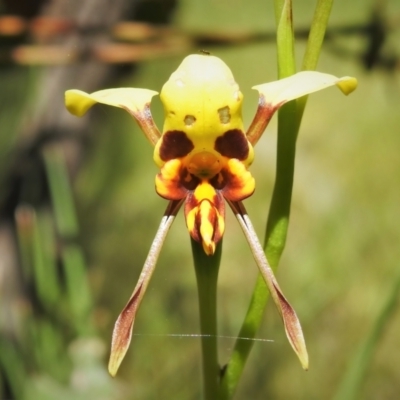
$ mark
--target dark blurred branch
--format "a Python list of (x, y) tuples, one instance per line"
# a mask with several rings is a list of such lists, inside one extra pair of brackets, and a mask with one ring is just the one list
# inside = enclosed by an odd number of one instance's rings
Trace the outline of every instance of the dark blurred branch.
[[(196, 50), (213, 46), (236, 46), (250, 43), (275, 41), (275, 32), (184, 32), (166, 26), (127, 21), (118, 22), (108, 27), (98, 23), (87, 24), (64, 18), (54, 17), (37, 17), (29, 20), (10, 16), (2, 16), (0, 20), (0, 35), (15, 36), (27, 33), (41, 43), (34, 45), (27, 44), (6, 48), (0, 48), (0, 62), (33, 65), (63, 65), (90, 60), (103, 63), (118, 64), (130, 63), (172, 54), (189, 52), (191, 48)], [(390, 26), (396, 27), (387, 21), (382, 11), (378, 9), (365, 24), (355, 24), (328, 28), (325, 41), (337, 54), (356, 58), (368, 69), (379, 67), (394, 69), (398, 66), (398, 56), (395, 54), (383, 55), (383, 47), (391, 30)], [(367, 40), (366, 48), (358, 54), (337, 46), (334, 42), (343, 37), (359, 37)], [(108, 40), (98, 43), (94, 41), (84, 48), (75, 46), (68, 47), (61, 39), (71, 35), (78, 36), (82, 41), (105, 32), (108, 36)], [(306, 40), (310, 31), (305, 28), (296, 30), (296, 38)]]

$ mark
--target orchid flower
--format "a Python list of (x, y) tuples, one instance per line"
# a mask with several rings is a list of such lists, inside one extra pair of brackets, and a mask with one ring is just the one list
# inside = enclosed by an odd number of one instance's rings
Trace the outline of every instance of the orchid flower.
[(96, 102), (125, 109), (132, 115), (154, 148), (154, 160), (160, 169), (155, 179), (156, 192), (169, 202), (132, 295), (116, 321), (113, 334), (109, 367), (110, 375), (115, 375), (130, 344), (135, 317), (155, 268), (162, 245), (179, 209), (183, 204), (187, 228), (192, 238), (201, 244), (206, 255), (213, 255), (217, 244), (223, 236), (225, 228), (225, 202), (232, 209), (248, 241), (256, 262), (282, 318), (288, 340), (299, 358), (303, 368), (308, 369), (308, 357), (302, 330), (296, 313), (283, 294), (264, 253), (242, 201), (254, 193), (255, 181), (248, 169), (254, 158), (253, 147), (258, 141), (276, 110), (289, 101), (335, 85), (345, 94), (351, 93), (357, 86), (356, 78), (346, 77), (341, 78), (318, 72), (304, 71), (284, 79), (252, 87), (259, 92), (259, 104), (254, 118), (247, 131), (244, 130), (241, 111), (243, 97), (229, 67), (219, 58), (204, 54), (187, 56), (162, 88), (160, 96), (165, 110), (165, 119), (162, 134), (158, 129), (152, 117), (150, 109), (151, 98), (158, 93), (148, 89), (124, 88), (103, 90), (88, 94), (79, 90), (67, 90), (65, 100), (67, 109), (76, 116), (83, 116)]

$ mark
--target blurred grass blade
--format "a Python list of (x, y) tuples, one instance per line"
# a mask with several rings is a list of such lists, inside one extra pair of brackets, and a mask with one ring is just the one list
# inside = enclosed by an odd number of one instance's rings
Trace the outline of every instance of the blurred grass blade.
[(0, 382), (0, 390), (1, 388), (1, 383), (4, 385), (5, 381), (10, 389), (14, 399), (24, 399), (24, 395), (25, 383), (27, 380), (24, 363), (25, 361), (21, 355), (10, 341), (3, 339), (0, 335), (0, 380), (2, 374), (5, 379), (3, 382)]
[(66, 279), (67, 290), (68, 298), (74, 320), (71, 322), (81, 334), (87, 333), (91, 333), (92, 326), (89, 318), (92, 307), (92, 298), (87, 280), (86, 266), (83, 254), (79, 246), (75, 245), (67, 245), (62, 253), (63, 266)]
[(34, 246), (34, 241), (35, 219), (36, 221), (34, 209), (27, 205), (21, 205), (16, 209), (15, 216), (16, 227), (18, 239), (19, 253), (20, 254), (23, 277), (26, 281), (31, 280), (33, 272)]
[[(44, 212), (37, 215), (31, 206), (20, 206), (16, 212), (16, 222), (20, 244), (21, 257), (24, 264), (29, 263), (32, 270), (38, 296), (44, 307), (49, 310), (55, 310), (57, 306), (60, 295), (60, 288), (57, 276), (57, 267), (55, 263), (55, 257), (53, 231), (51, 220)], [(28, 270), (26, 265), (24, 270)]]
[(64, 243), (61, 251), (64, 273), (66, 281), (68, 299), (73, 318), (72, 322), (80, 333), (88, 333), (91, 329), (91, 325), (88, 319), (92, 305), (92, 299), (89, 286), (87, 280), (87, 270), (86, 265), (82, 251), (79, 245), (69, 242), (77, 240), (79, 230), (72, 192), (69, 181), (68, 173), (62, 149), (54, 145), (46, 148), (43, 152), (51, 195), (52, 202), (58, 231)]
[(61, 236), (65, 238), (75, 237), (78, 233), (78, 225), (71, 188), (70, 189), (69, 178), (62, 150), (53, 145), (46, 148), (43, 152), (44, 159), (46, 168), (46, 172), (49, 184), (56, 221), (57, 229)]
[(395, 310), (399, 295), (400, 287), (400, 274), (399, 274), (383, 306), (381, 311), (376, 320), (370, 332), (356, 351), (347, 369), (336, 393), (334, 400), (353, 400), (359, 398), (359, 390), (363, 382), (368, 367), (372, 358), (374, 352), (381, 338), (385, 328)]
[(58, 381), (65, 381), (69, 375), (70, 369), (68, 358), (65, 356), (66, 348), (62, 332), (60, 331), (59, 326), (54, 324), (52, 321), (32, 315), (28, 322), (29, 331), (32, 347), (31, 351), (34, 355), (35, 363), (42, 374), (44, 372)]

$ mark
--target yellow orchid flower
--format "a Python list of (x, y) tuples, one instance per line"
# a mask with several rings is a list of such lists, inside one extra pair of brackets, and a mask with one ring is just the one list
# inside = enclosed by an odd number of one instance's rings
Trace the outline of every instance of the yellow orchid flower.
[(338, 78), (332, 75), (309, 71), (305, 71), (275, 82), (254, 86), (259, 92), (259, 104), (254, 118), (248, 130), (244, 131), (241, 110), (243, 96), (228, 66), (219, 58), (204, 54), (187, 56), (162, 88), (160, 97), (165, 109), (165, 120), (162, 135), (153, 121), (150, 109), (151, 98), (158, 93), (145, 89), (124, 88), (103, 90), (90, 94), (77, 90), (67, 90), (65, 97), (66, 107), (73, 115), (82, 116), (97, 102), (125, 109), (132, 115), (154, 147), (154, 161), (161, 168), (156, 178), (156, 192), (169, 202), (133, 293), (116, 322), (113, 334), (109, 370), (111, 375), (115, 375), (129, 346), (135, 317), (155, 267), (162, 245), (178, 211), (183, 203), (187, 227), (192, 238), (201, 243), (206, 254), (212, 255), (225, 230), (225, 200), (233, 211), (248, 241), (257, 264), (283, 320), (286, 333), (289, 341), (306, 370), (308, 366), (308, 356), (300, 323), (295, 312), (281, 291), (267, 260), (242, 202), (254, 192), (255, 181), (248, 169), (254, 158), (253, 147), (261, 136), (275, 111), (286, 102), (334, 85), (347, 95), (356, 88), (357, 81), (350, 77)]

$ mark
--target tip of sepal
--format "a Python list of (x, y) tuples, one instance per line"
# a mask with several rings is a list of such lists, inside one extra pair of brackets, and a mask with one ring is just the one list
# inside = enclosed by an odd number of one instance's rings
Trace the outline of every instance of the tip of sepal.
[(289, 338), (289, 340), (301, 364), (302, 368), (306, 371), (308, 371), (309, 367), (309, 358), (304, 338), (300, 325), (300, 328), (299, 326), (300, 334), (296, 341), (293, 344)]
[(309, 359), (307, 350), (305, 348), (305, 353), (301, 356), (299, 356), (299, 359), (303, 369), (306, 371), (308, 371), (309, 367)]
[(357, 88), (358, 82), (356, 78), (347, 76), (342, 78), (336, 83), (336, 84), (341, 91), (346, 95), (348, 95), (354, 91)]
[[(119, 317), (115, 325), (112, 340), (110, 356), (108, 367), (109, 374), (114, 378), (117, 373), (119, 368), (125, 356), (130, 344), (134, 319), (135, 318), (131, 319), (125, 308)], [(128, 314), (126, 318), (124, 318), (124, 314)], [(129, 319), (129, 321), (126, 321), (123, 319)]]
[(142, 285), (140, 284), (136, 287), (132, 296), (119, 316), (115, 324), (112, 337), (111, 350), (109, 362), (108, 366), (108, 370), (111, 376), (115, 376), (125, 356), (131, 342), (132, 332), (136, 314), (142, 295)]
[(125, 352), (122, 354), (117, 354), (116, 352), (112, 353), (111, 354), (108, 366), (108, 370), (109, 374), (113, 377), (115, 377), (117, 373), (123, 359), (126, 353), (126, 349)]
[(304, 370), (308, 370), (309, 362), (308, 353), (306, 347), (305, 341), (300, 322), (295, 311), (284, 296), (276, 282), (272, 282), (275, 291), (272, 295), (283, 319), (286, 335)]

